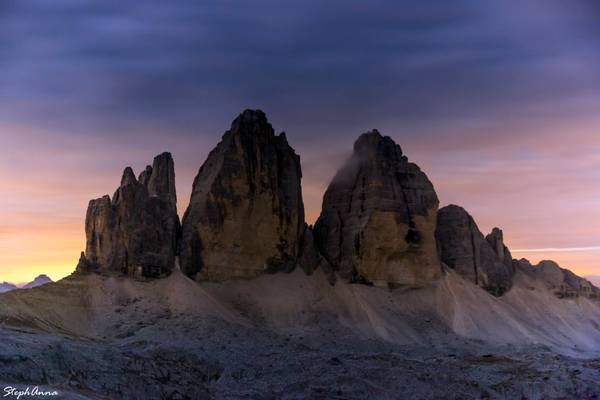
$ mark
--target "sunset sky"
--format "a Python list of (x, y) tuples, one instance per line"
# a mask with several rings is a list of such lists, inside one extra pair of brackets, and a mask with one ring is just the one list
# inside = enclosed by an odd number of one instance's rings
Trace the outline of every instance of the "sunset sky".
[(536, 0), (320, 1), (172, 1), (151, 5), (134, 1), (12, 0), (0, 2), (0, 281), (25, 282), (44, 272), (56, 280), (72, 272), (85, 245), (84, 222), (87, 200), (114, 192), (124, 167), (130, 165), (138, 173), (158, 152), (171, 151), (175, 159), (180, 214), (188, 203), (193, 178), (208, 153), (237, 114), (247, 107), (264, 109), (277, 132), (283, 130), (302, 159), (304, 199), (310, 223), (318, 216), (324, 189), (349, 152), (357, 135), (373, 127), (396, 140), (410, 159), (420, 165), (434, 183), (443, 206), (452, 202), (468, 209), (484, 233), (499, 225), (516, 258), (553, 259), (580, 274), (600, 274), (600, 45), (600, 3), (594, 0)]

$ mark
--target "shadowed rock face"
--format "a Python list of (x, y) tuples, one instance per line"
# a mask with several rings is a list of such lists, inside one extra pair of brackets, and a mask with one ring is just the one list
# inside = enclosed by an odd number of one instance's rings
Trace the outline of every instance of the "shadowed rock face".
[(576, 298), (581, 296), (593, 299), (600, 299), (600, 290), (596, 287), (588, 280), (578, 276), (569, 270), (560, 267), (556, 262), (547, 260), (542, 261), (534, 266), (525, 258), (520, 260), (514, 260), (515, 267), (530, 276), (545, 283), (546, 287), (554, 293), (558, 298)]
[(485, 238), (478, 228), (474, 220), (462, 207), (450, 205), (439, 210), (438, 215), (438, 223), (436, 234), (442, 262), (474, 283), (483, 287), (495, 296), (500, 296), (511, 288), (514, 271), (512, 264), (512, 257), (509, 250), (504, 244), (502, 231), (496, 228)]
[(300, 184), (301, 178), (300, 158), (289, 145), (284, 133), (276, 136), (264, 113), (260, 111), (246, 110), (234, 120), (229, 131), (224, 134), (221, 141), (209, 155), (195, 179), (189, 207), (186, 211), (183, 220), (181, 246), (181, 263), (185, 274), (200, 280), (220, 281), (237, 278), (251, 278), (269, 272), (294, 269), (300, 251), (301, 237), (305, 229), (303, 204)]
[(137, 180), (131, 168), (126, 168), (119, 187), (114, 194), (112, 199), (107, 195), (101, 198), (90, 201), (86, 217), (86, 251), (81, 255), (77, 269), (79, 272), (94, 271), (102, 272), (115, 271), (132, 276), (155, 277), (166, 275), (174, 268), (178, 234), (180, 227), (176, 206), (175, 176), (173, 159), (169, 153), (163, 153), (155, 158), (152, 167), (148, 166)]
[(382, 136), (374, 130), (360, 136), (354, 145), (353, 155), (336, 175), (324, 195), (322, 212), (315, 226), (315, 240), (320, 251), (342, 278), (349, 281), (372, 283), (379, 286), (411, 285), (417, 286), (438, 278), (441, 270), (437, 254), (435, 236), (436, 218), (439, 201), (430, 181), (417, 165), (408, 162), (401, 149), (391, 138)]
[(496, 254), (498, 258), (508, 269), (512, 269), (512, 261), (513, 263), (512, 255), (509, 250), (504, 244), (503, 235), (503, 231), (495, 226), (490, 234), (486, 235), (486, 240)]

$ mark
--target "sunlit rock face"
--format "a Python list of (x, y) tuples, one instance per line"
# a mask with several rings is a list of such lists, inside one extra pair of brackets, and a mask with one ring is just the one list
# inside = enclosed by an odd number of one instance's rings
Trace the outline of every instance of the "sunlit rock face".
[(588, 280), (578, 276), (569, 270), (560, 267), (555, 261), (545, 260), (534, 266), (526, 259), (520, 260), (515, 260), (514, 264), (516, 268), (535, 279), (542, 281), (546, 286), (550, 290), (559, 298), (570, 298), (585, 297), (593, 299), (600, 299), (600, 290)]
[(352, 156), (337, 173), (324, 195), (322, 212), (315, 226), (315, 238), (318, 248), (342, 279), (347, 281), (371, 283), (380, 286), (420, 286), (440, 277), (441, 269), (437, 254), (435, 237), (436, 219), (439, 202), (433, 186), (425, 174), (415, 164), (408, 162), (401, 149), (391, 138), (382, 136), (378, 131), (374, 130), (360, 136), (355, 143)]
[(175, 175), (173, 160), (170, 153), (163, 153), (155, 158), (152, 166), (147, 166), (137, 180), (131, 168), (125, 168), (120, 185), (111, 199), (108, 195), (90, 201), (87, 212), (85, 225), (86, 233), (86, 252), (81, 255), (77, 270), (81, 272), (117, 272), (131, 276), (144, 277), (158, 277), (166, 275), (174, 268), (177, 248), (177, 239), (180, 227), (176, 206)]
[(442, 262), (472, 282), (483, 287), (491, 293), (497, 296), (502, 295), (511, 288), (514, 274), (514, 269), (510, 252), (504, 244), (502, 231), (496, 227), (486, 238), (480, 231), (472, 217), (461, 207), (454, 205), (450, 205), (439, 210), (438, 215), (438, 224), (436, 234)]
[(233, 279), (253, 278), (265, 273), (292, 269), (296, 266), (300, 251), (302, 236), (305, 230), (304, 213), (301, 190), (301, 170), (299, 157), (288, 143), (284, 132), (277, 136), (262, 111), (246, 110), (234, 120), (229, 131), (224, 134), (220, 143), (211, 152), (195, 177), (190, 203), (182, 221), (181, 264), (186, 275), (199, 280), (222, 281)]

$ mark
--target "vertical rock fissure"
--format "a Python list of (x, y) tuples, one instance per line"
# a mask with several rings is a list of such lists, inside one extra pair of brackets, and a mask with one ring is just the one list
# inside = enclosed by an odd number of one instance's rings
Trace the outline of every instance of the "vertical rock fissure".
[(471, 218), (469, 216), (468, 225), (469, 225), (470, 239), (471, 246), (473, 257), (473, 267), (475, 279), (475, 284), (478, 285), (479, 283), (478, 259), (478, 254), (477, 249), (475, 244), (475, 240), (473, 226), (473, 222)]
[(366, 178), (367, 177), (363, 176), (362, 181), (361, 193), (360, 200), (361, 200), (360, 207), (361, 215), (365, 212), (365, 208), (366, 192), (365, 194), (366, 186)]
[[(419, 235), (415, 224), (414, 219), (409, 206), (408, 197), (403, 187), (400, 184), (400, 190), (403, 201), (404, 206), (409, 229), (405, 238), (405, 241), (409, 244), (418, 244), (419, 239)], [(396, 179), (401, 182), (399, 173), (396, 173)]]
[(344, 241), (344, 223), (340, 210), (337, 210), (337, 214), (339, 230), (338, 248), (340, 249), (338, 256), (338, 261), (337, 259), (338, 264), (342, 264), (343, 252), (342, 252)]

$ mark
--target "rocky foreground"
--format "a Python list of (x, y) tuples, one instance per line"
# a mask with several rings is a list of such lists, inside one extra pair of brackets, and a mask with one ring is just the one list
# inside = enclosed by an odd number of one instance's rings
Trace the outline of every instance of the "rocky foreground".
[(163, 280), (143, 282), (117, 277), (78, 276), (21, 293), (0, 295), (0, 316), (4, 327), (0, 331), (0, 384), (24, 387), (38, 385), (56, 390), (66, 399), (234, 399), (238, 398), (271, 399), (333, 398), (344, 399), (454, 398), (458, 399), (505, 398), (547, 399), (552, 398), (594, 398), (600, 391), (600, 339), (598, 332), (600, 309), (588, 299), (559, 299), (520, 272), (513, 289), (499, 300), (451, 271), (435, 285), (406, 292), (345, 283), (331, 285), (320, 271), (311, 276), (299, 271), (232, 283), (197, 283), (178, 272)]

